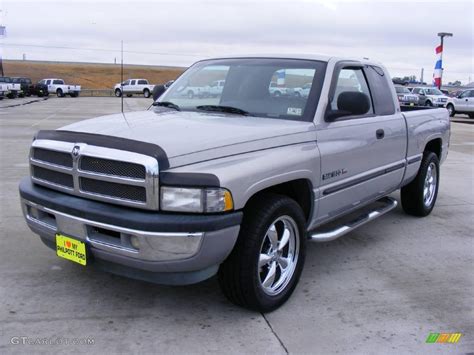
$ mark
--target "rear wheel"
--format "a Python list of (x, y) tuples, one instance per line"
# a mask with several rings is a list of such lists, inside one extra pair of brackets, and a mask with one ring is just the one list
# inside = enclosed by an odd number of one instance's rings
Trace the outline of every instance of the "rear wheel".
[(299, 205), (293, 200), (285, 196), (273, 194), (266, 194), (256, 198), (248, 204), (244, 213), (244, 217), (237, 243), (229, 257), (220, 267), (218, 278), (223, 292), (229, 300), (238, 305), (262, 312), (269, 312), (279, 307), (290, 297), (298, 282), (304, 264), (306, 239), (305, 230), (305, 218)]
[(411, 183), (401, 188), (401, 200), (403, 209), (408, 214), (423, 217), (429, 215), (434, 207), (437, 198), (439, 183), (439, 161), (437, 155), (432, 152), (425, 152), (416, 178)]
[(143, 93), (145, 98), (149, 98), (150, 96), (150, 90), (148, 89), (144, 89)]
[(446, 107), (448, 111), (450, 117), (453, 117), (455, 114), (456, 113), (453, 105), (452, 104), (448, 104)]
[(63, 89), (57, 89), (56, 93), (57, 95), (57, 97), (63, 97), (65, 96), (62, 90)]

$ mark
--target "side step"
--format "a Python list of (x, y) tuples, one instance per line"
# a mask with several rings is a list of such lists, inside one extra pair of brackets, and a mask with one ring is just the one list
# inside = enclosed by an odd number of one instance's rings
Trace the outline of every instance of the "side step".
[(395, 208), (398, 204), (396, 200), (389, 197), (385, 197), (377, 201), (379, 203), (383, 203), (383, 206), (373, 210), (369, 212), (365, 212), (349, 222), (343, 225), (331, 230), (324, 232), (317, 232), (310, 234), (309, 239), (310, 241), (319, 242), (325, 242), (334, 240), (344, 235), (369, 222), (385, 214)]

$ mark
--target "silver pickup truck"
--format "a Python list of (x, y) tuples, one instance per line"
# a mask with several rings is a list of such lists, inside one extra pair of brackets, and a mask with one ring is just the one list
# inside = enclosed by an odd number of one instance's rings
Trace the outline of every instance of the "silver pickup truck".
[[(224, 58), (200, 61), (192, 66), (166, 90), (156, 90), (155, 104), (148, 111), (117, 114), (81, 121), (56, 130), (38, 132), (32, 143), (29, 160), (32, 174), (20, 182), (21, 204), (28, 226), (62, 258), (129, 277), (165, 284), (192, 284), (216, 275), (225, 295), (235, 304), (264, 312), (276, 309), (288, 299), (296, 286), (304, 265), (306, 242), (326, 242), (335, 239), (395, 208), (398, 202), (388, 195), (401, 188), (401, 206), (410, 216), (428, 216), (435, 205), (440, 179), (440, 164), (447, 157), (450, 134), (450, 124), (447, 109), (400, 108), (390, 76), (382, 65), (373, 61), (319, 56), (284, 56)], [(226, 80), (222, 92), (216, 97), (189, 97), (181, 93), (189, 86), (210, 84), (217, 80)], [(309, 96), (273, 96), (268, 89), (278, 76), (282, 86), (292, 89), (311, 82)]]

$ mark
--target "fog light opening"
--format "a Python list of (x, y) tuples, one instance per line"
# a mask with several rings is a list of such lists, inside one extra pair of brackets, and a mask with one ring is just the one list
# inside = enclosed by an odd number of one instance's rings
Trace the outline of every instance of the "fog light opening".
[(133, 248), (138, 249), (140, 248), (140, 245), (139, 240), (137, 236), (131, 236), (130, 239), (130, 244), (131, 244)]

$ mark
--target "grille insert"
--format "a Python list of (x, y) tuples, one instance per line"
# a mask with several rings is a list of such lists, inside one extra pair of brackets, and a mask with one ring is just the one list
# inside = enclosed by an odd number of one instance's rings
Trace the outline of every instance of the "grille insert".
[(80, 169), (84, 171), (92, 172), (123, 177), (142, 179), (146, 179), (146, 171), (143, 165), (133, 163), (99, 158), (86, 156), (83, 156), (80, 161)]
[(140, 202), (146, 202), (146, 189), (143, 187), (110, 182), (102, 181), (88, 178), (80, 177), (80, 187), (83, 192), (115, 197), (117, 198)]
[(67, 167), (72, 168), (73, 166), (73, 160), (71, 154), (67, 153), (50, 150), (39, 148), (34, 148), (33, 153), (33, 159), (46, 162), (53, 164)]
[(36, 166), (33, 166), (33, 176), (38, 179), (46, 181), (52, 183), (70, 188), (73, 188), (74, 182), (73, 184), (73, 179), (72, 175), (51, 170)]

